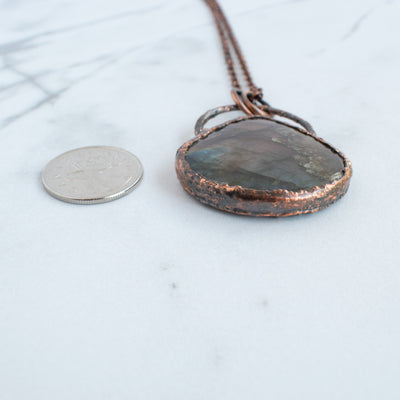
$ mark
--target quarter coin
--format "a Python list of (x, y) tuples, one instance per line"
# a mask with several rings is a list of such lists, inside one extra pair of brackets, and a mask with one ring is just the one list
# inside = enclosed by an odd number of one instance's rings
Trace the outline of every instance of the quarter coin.
[(141, 180), (143, 175), (143, 169), (140, 160), (133, 154), (123, 149), (106, 146), (94, 146), (75, 149), (62, 154), (50, 161), (42, 172), (42, 182), (47, 192), (54, 197), (65, 202), (80, 204), (92, 204), (108, 202), (119, 198), (131, 192)]

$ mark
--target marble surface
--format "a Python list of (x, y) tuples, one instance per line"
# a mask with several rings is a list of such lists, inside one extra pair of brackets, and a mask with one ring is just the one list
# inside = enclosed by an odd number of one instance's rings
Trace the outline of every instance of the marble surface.
[[(268, 102), (310, 120), (319, 135), (342, 150), (353, 162), (354, 174), (348, 194), (339, 203), (317, 214), (286, 219), (254, 219), (229, 215), (200, 205), (181, 189), (174, 173), (175, 150), (192, 136), (195, 119), (210, 108), (230, 103), (228, 79), (211, 17), (200, 0), (82, 0), (0, 0), (0, 183), (0, 396), (1, 400), (125, 399), (168, 400), (319, 399), (399, 400), (400, 394), (400, 325), (399, 180), (400, 2), (395, 0), (221, 0), (241, 41), (257, 84), (263, 87)], [(143, 183), (129, 196), (105, 205), (79, 206), (60, 202), (45, 194), (38, 175), (49, 159), (72, 148), (100, 144), (123, 147), (141, 157), (145, 172)]]

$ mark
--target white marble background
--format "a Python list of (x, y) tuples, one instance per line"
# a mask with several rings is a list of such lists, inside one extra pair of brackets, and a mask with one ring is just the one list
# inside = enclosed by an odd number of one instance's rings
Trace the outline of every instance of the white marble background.
[[(122, 399), (171, 400), (299, 400), (398, 400), (400, 396), (400, 256), (399, 250), (400, 2), (395, 0), (221, 0), (241, 41), (257, 83), (273, 105), (300, 115), (312, 122), (318, 134), (341, 149), (354, 163), (354, 175), (348, 195), (333, 207), (314, 215), (276, 220), (232, 216), (204, 207), (183, 192), (174, 174), (175, 150), (193, 135), (194, 120), (207, 109), (230, 103), (228, 78), (210, 14), (200, 0), (0, 0), (0, 400), (118, 400)], [(98, 144), (120, 146), (138, 155), (143, 161), (146, 177), (135, 192), (115, 202), (96, 206), (72, 206), (49, 197), (40, 186), (39, 172), (49, 159), (72, 148)]]

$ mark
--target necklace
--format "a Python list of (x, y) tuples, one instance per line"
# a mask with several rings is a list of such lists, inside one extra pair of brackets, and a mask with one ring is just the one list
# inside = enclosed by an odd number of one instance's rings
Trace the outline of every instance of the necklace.
[[(352, 173), (351, 162), (345, 155), (316, 135), (311, 125), (302, 119), (288, 112), (274, 108), (263, 100), (262, 90), (254, 84), (239, 44), (225, 15), (216, 0), (203, 0), (211, 10), (221, 41), (224, 55), (232, 86), (231, 94), (235, 104), (212, 109), (200, 117), (195, 126), (196, 137), (183, 144), (178, 150), (176, 156), (176, 171), (179, 180), (185, 190), (202, 203), (227, 212), (244, 215), (280, 217), (311, 213), (327, 207), (343, 197), (347, 191)], [(221, 114), (240, 110), (246, 115), (221, 124), (209, 129), (204, 128), (206, 123)], [(245, 86), (240, 82), (238, 73), (241, 73)]]

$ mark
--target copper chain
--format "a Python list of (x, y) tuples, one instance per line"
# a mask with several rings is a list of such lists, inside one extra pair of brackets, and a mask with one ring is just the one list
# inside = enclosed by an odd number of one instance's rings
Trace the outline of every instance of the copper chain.
[[(224, 55), (228, 70), (231, 79), (233, 90), (243, 91), (239, 80), (238, 73), (238, 67), (240, 67), (243, 76), (248, 88), (248, 93), (250, 93), (252, 100), (262, 100), (262, 89), (256, 86), (253, 81), (243, 54), (240, 48), (239, 44), (227, 19), (224, 13), (216, 0), (204, 0), (212, 12), (222, 44)], [(239, 66), (235, 64), (235, 56)]]

